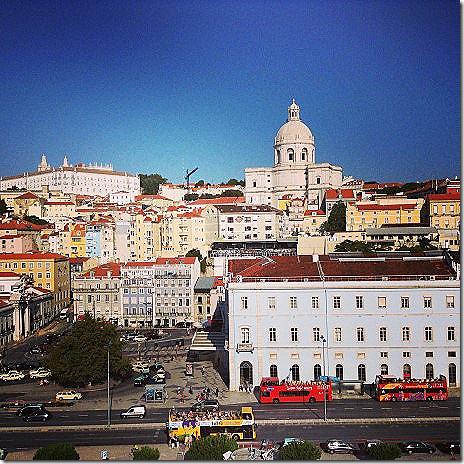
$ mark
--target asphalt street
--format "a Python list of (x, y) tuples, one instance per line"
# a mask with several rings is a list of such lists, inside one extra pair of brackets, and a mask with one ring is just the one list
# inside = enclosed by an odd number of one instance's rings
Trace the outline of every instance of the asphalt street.
[[(381, 439), (387, 441), (421, 440), (431, 442), (459, 440), (460, 434), (459, 423), (424, 424), (405, 424), (337, 425), (289, 426), (258, 426), (257, 431), (258, 439), (282, 440), (286, 437), (297, 437), (313, 441), (318, 443), (335, 438), (355, 443), (368, 439)], [(35, 448), (57, 442), (70, 442), (79, 446), (151, 444), (166, 443), (167, 439), (164, 429), (149, 428), (148, 424), (146, 429), (141, 429), (85, 431), (64, 431), (42, 432), (30, 430), (22, 432), (0, 432), (0, 442), (2, 446), (11, 451), (15, 450)]]
[[(374, 400), (335, 400), (327, 404), (327, 417), (332, 419), (387, 418), (460, 417), (460, 399), (452, 398), (447, 401), (436, 402), (380, 403)], [(324, 408), (323, 403), (301, 404), (253, 404), (256, 420), (287, 419), (324, 419)], [(73, 410), (72, 406), (66, 409), (60, 408), (49, 408), (53, 416), (46, 425), (81, 425), (107, 424), (107, 410), (102, 409), (80, 410)], [(147, 414), (144, 419), (122, 419), (118, 416), (122, 410), (112, 411), (112, 423), (141, 422), (147, 423), (166, 422), (168, 409), (147, 406)], [(14, 411), (0, 411), (0, 421), (4, 426), (17, 427), (36, 427), (44, 425), (40, 423), (25, 423), (21, 418), (16, 416)], [(238, 409), (241, 405), (228, 405), (220, 409)]]

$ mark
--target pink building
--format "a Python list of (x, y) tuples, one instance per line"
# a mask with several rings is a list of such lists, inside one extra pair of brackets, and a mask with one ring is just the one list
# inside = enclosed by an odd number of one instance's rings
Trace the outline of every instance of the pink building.
[(33, 250), (36, 248), (33, 237), (32, 235), (8, 235), (0, 235), (0, 253), (22, 253)]

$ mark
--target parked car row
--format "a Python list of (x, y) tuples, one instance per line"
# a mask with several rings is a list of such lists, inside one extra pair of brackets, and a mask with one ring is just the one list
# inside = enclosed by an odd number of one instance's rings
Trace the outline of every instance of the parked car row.
[[(7, 372), (0, 374), (0, 380), (5, 381), (17, 381), (22, 380), (26, 377), (25, 373), (18, 370), (11, 370)], [(47, 378), (51, 376), (51, 372), (48, 368), (40, 367), (35, 369), (30, 370), (28, 374), (31, 379), (43, 379)]]

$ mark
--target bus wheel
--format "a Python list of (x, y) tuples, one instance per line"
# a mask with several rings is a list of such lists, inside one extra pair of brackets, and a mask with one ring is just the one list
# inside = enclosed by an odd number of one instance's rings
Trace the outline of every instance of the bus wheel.
[(396, 402), (397, 400), (397, 398), (393, 396), (391, 399), (392, 402)]
[(233, 440), (237, 440), (236, 441), (240, 439), (240, 436), (237, 434), (233, 434), (232, 437)]
[(279, 403), (279, 399), (275, 398), (274, 400), (273, 398), (273, 403), (275, 404)]
[(433, 397), (427, 397), (426, 400), (429, 401), (433, 401)]
[(314, 397), (310, 397), (309, 402), (312, 403), (316, 402), (316, 399)]

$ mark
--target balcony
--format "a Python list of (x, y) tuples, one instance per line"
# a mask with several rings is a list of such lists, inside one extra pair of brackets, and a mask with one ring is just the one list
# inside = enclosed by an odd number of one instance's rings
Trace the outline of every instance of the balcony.
[(238, 343), (236, 347), (236, 351), (237, 353), (242, 352), (253, 352), (254, 348), (252, 343)]

